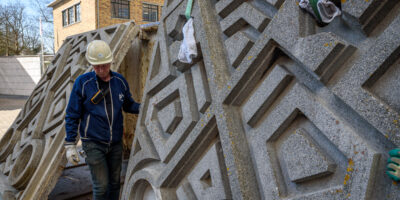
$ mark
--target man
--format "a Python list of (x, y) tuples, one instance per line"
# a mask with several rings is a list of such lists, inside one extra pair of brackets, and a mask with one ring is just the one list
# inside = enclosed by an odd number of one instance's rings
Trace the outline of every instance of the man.
[(120, 175), (122, 160), (122, 148), (123, 120), (122, 109), (127, 112), (138, 114), (140, 105), (132, 99), (128, 84), (124, 77), (118, 73), (110, 71), (110, 68), (113, 57), (112, 53), (108, 44), (100, 40), (95, 40), (87, 45), (86, 57), (87, 61), (93, 66), (94, 72), (89, 72), (82, 75), (77, 78), (74, 84), (66, 111), (66, 136), (65, 141), (66, 155), (69, 162), (75, 165), (80, 162), (76, 147), (78, 132), (82, 141), (82, 147), (87, 156), (85, 160), (89, 167), (91, 172), (93, 187), (93, 195), (95, 200), (106, 199), (119, 200), (120, 186)]

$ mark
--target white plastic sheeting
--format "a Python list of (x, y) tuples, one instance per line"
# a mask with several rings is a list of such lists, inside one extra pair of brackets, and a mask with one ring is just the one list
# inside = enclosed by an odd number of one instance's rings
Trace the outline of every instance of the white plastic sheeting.
[(183, 28), (183, 35), (184, 37), (180, 47), (180, 50), (178, 56), (179, 61), (183, 63), (192, 63), (192, 59), (197, 57), (197, 48), (194, 33), (193, 19), (191, 17), (186, 23)]

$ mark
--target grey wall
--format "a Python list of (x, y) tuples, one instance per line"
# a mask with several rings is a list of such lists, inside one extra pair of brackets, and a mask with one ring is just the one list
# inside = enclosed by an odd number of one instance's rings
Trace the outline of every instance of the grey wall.
[(32, 92), (39, 80), (41, 76), (40, 71), (40, 60), (39, 56), (13, 56), (9, 57), (0, 57), (0, 94), (13, 95), (20, 95), (29, 96)]

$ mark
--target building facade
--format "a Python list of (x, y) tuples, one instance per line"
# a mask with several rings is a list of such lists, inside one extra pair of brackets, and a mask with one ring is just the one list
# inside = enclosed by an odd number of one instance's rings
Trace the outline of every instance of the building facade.
[(54, 33), (55, 51), (57, 51), (65, 39), (66, 37), (84, 32), (93, 30), (115, 24), (123, 23), (132, 20), (134, 20), (136, 24), (143, 24), (151, 22), (157, 22), (160, 18), (164, 0), (55, 0), (47, 6), (53, 8), (54, 24)]

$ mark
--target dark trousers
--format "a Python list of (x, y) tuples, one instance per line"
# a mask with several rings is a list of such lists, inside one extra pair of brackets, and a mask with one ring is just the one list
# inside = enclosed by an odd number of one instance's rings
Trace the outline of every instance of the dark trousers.
[(118, 200), (120, 192), (120, 176), (122, 160), (122, 152), (123, 148), (121, 142), (114, 144), (109, 145), (95, 142), (91, 141), (82, 142), (82, 146), (87, 156), (85, 160), (89, 167), (91, 174), (93, 186), (93, 200)]

